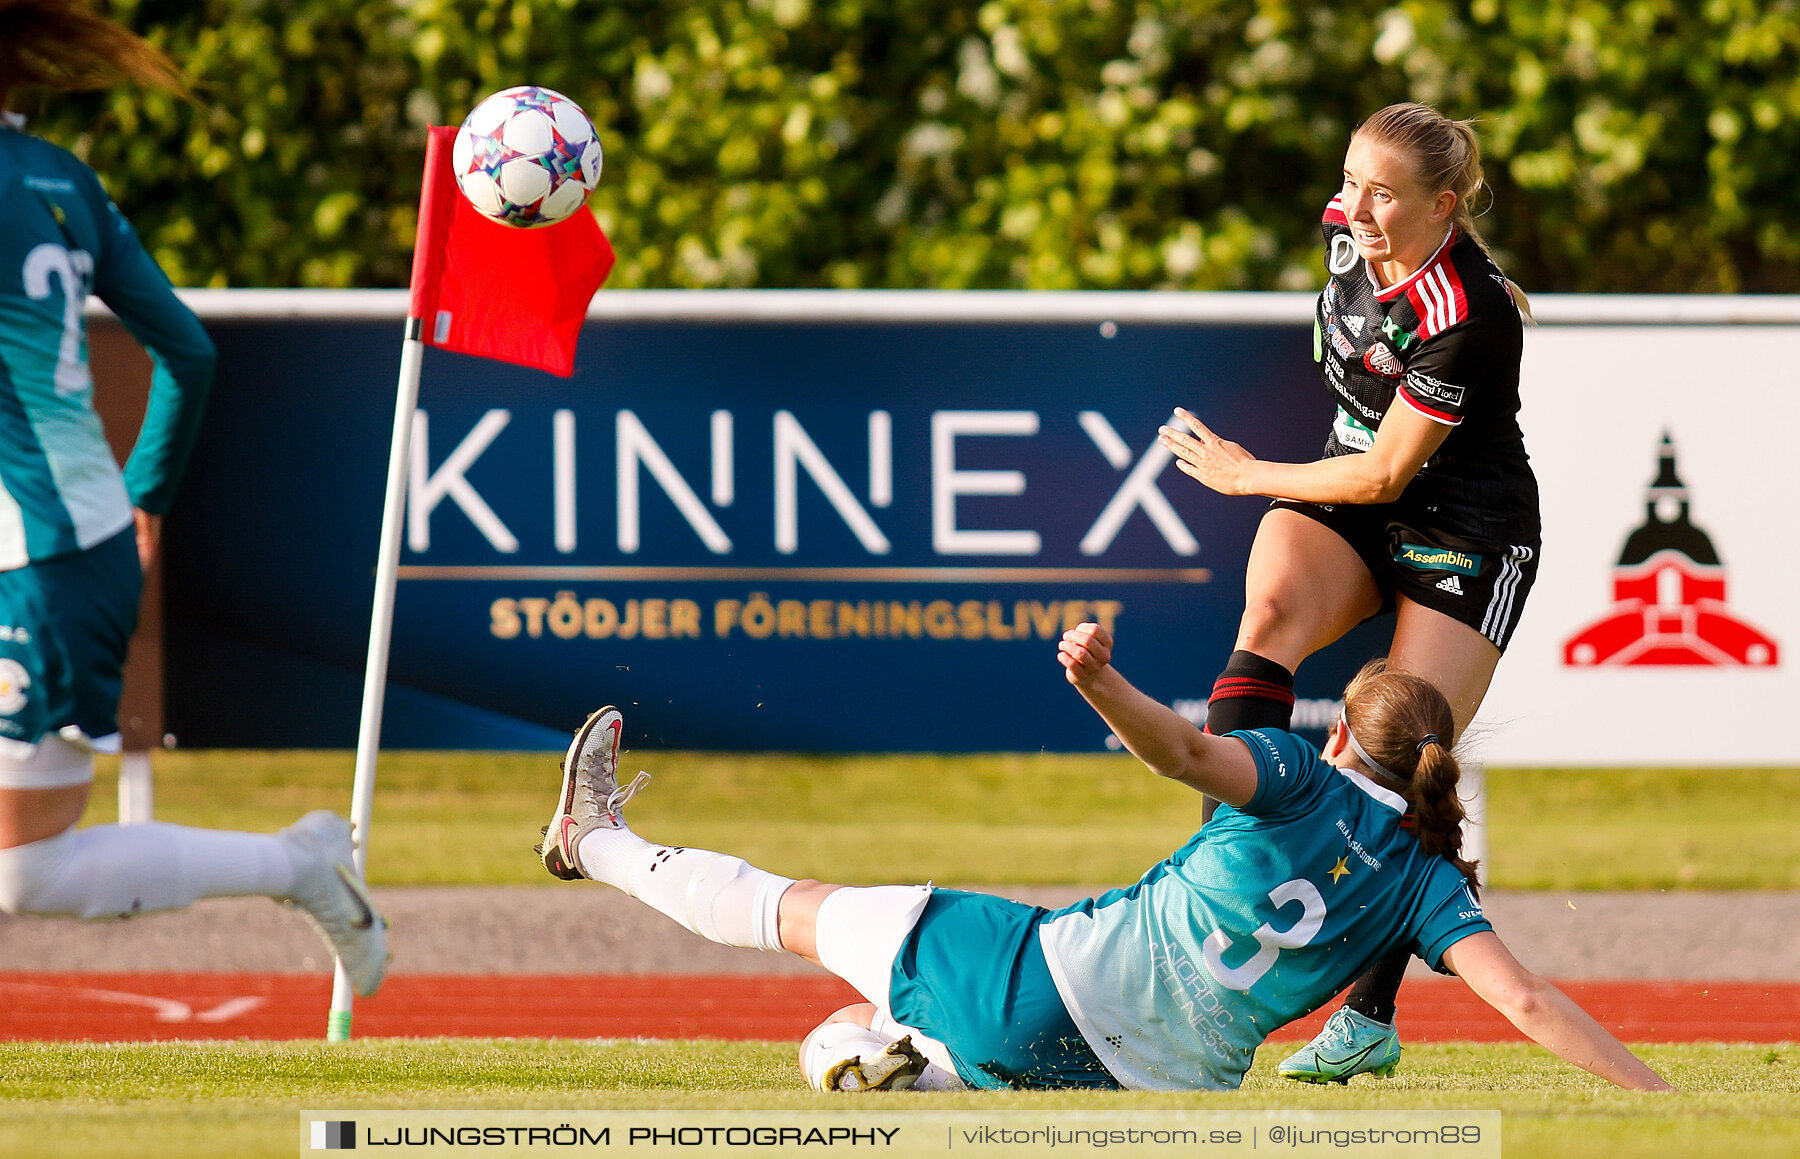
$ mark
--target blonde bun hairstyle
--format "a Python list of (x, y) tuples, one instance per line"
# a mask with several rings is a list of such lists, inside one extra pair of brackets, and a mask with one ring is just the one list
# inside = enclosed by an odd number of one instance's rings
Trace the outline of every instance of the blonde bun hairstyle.
[[(1492, 262), (1493, 255), (1474, 223), (1476, 198), (1486, 190), (1491, 200), (1491, 189), (1485, 182), (1478, 137), (1472, 121), (1450, 119), (1425, 104), (1399, 103), (1380, 109), (1359, 125), (1352, 137), (1387, 145), (1412, 159), (1415, 177), (1423, 190), (1432, 193), (1449, 190), (1457, 196), (1452, 216), (1452, 225), (1477, 243)], [(1508, 277), (1505, 284), (1525, 322), (1534, 322), (1527, 295)]]

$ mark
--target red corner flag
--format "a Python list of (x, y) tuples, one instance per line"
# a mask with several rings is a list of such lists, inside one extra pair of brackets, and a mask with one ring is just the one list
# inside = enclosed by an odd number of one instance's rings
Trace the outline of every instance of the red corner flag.
[(612, 248), (591, 213), (582, 211), (557, 224), (527, 229), (506, 225), (483, 216), (461, 195), (450, 162), (456, 128), (430, 127), (412, 272), (409, 329), (426, 345), (531, 366), (563, 376), (571, 374), (579, 331), (589, 303), (615, 263)]

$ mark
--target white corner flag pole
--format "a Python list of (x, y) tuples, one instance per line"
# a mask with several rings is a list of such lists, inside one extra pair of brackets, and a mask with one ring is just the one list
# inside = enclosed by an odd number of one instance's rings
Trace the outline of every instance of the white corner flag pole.
[[(356, 844), (353, 861), (358, 872), (366, 876), (377, 755), (379, 748), (400, 549), (409, 474), (409, 455), (412, 422), (418, 399), (423, 353), (418, 320), (409, 318), (402, 350), (384, 504), (353, 787), (351, 817)], [(353, 991), (344, 965), (337, 961), (327, 1031), (327, 1041), (340, 1042), (350, 1039), (353, 1014)]]

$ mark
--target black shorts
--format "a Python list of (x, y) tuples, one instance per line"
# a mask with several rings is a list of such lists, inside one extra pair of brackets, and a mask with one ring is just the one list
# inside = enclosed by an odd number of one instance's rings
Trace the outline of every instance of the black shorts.
[(1398, 505), (1327, 505), (1276, 499), (1270, 507), (1293, 510), (1330, 528), (1351, 547), (1365, 563), (1383, 598), (1382, 614), (1393, 611), (1399, 594), (1470, 626), (1504, 651), (1517, 625), (1537, 572), (1540, 543), (1538, 535), (1521, 535), (1519, 544), (1469, 538), (1435, 526), (1418, 512), (1402, 511)]

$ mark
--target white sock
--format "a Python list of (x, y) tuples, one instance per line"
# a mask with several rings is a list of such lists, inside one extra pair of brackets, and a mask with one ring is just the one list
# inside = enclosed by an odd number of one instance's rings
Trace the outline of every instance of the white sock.
[(114, 917), (184, 907), (200, 897), (258, 895), (284, 897), (293, 884), (293, 865), (277, 836), (149, 823), (129, 826), (110, 825), (66, 831), (51, 838), (0, 851), (0, 908), (12, 913), (91, 918)]
[(853, 1022), (826, 1023), (814, 1031), (808, 1043), (801, 1065), (804, 1077), (813, 1090), (822, 1091), (825, 1073), (832, 1067), (846, 1060), (879, 1053), (894, 1040)]
[(739, 858), (709, 851), (651, 844), (622, 826), (617, 829), (597, 828), (583, 838), (576, 853), (582, 867), (592, 878), (610, 884), (662, 913), (697, 934), (724, 945), (765, 950), (781, 950), (778, 917), (780, 897), (794, 880), (756, 869)]

